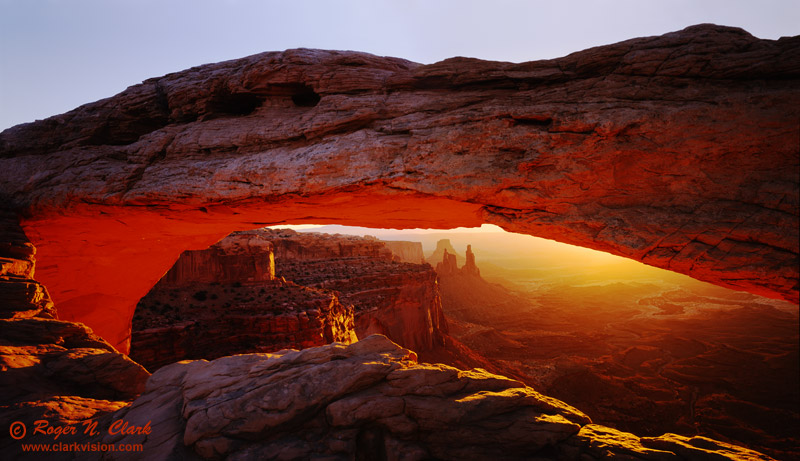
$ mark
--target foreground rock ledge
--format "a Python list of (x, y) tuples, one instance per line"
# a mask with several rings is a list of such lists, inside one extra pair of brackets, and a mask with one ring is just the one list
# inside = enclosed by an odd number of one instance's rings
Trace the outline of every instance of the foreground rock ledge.
[(17, 126), (0, 133), (0, 199), (25, 215), (23, 226), (45, 262), (37, 275), (48, 287), (63, 318), (83, 322), (125, 352), (134, 305), (186, 249), (203, 249), (230, 232), (269, 224), (313, 222), (400, 228), (474, 226), (488, 221), (506, 229), (606, 251), (721, 285), (798, 302), (798, 265), (800, 70), (800, 37), (760, 40), (740, 29), (702, 24), (658, 37), (641, 38), (579, 52), (559, 59), (516, 64), (455, 58), (429, 65), (353, 52), (288, 50), (198, 67), (145, 81), (115, 96), (42, 121)]
[(32, 459), (31, 455), (22, 452), (21, 442), (10, 437), (12, 424), (19, 422), (29, 425), (38, 420), (46, 420), (52, 425), (79, 425), (86, 420), (102, 418), (127, 405), (144, 390), (149, 373), (83, 325), (56, 319), (57, 313), (45, 287), (35, 280), (36, 249), (28, 240), (18, 225), (16, 215), (0, 209), (0, 428), (0, 451), (5, 459)]
[[(515, 381), (479, 370), (463, 371), (442, 365), (417, 364), (415, 354), (378, 335), (349, 346), (339, 343), (307, 350), (225, 357), (214, 361), (185, 362), (167, 366), (153, 376), (82, 325), (53, 319), (58, 314), (44, 287), (35, 280), (36, 250), (18, 226), (14, 214), (0, 210), (0, 279), (5, 287), (0, 293), (0, 305), (5, 306), (0, 321), (0, 428), (0, 448), (5, 459), (31, 459), (32, 454), (23, 450), (23, 444), (143, 443), (142, 452), (51, 451), (47, 459), (197, 459), (201, 457), (240, 459), (431, 459), (470, 459), (486, 453), (500, 453), (497, 458), (531, 458), (523, 453), (574, 458), (584, 453), (591, 457), (630, 452), (649, 457), (675, 459), (674, 452), (693, 458), (767, 459), (760, 454), (702, 438), (663, 437), (644, 439), (588, 423), (587, 417), (564, 403), (541, 395)], [(12, 423), (21, 422), (32, 429), (40, 419), (53, 426), (74, 426), (80, 430), (56, 438), (30, 431), (24, 439), (15, 440)], [(147, 436), (103, 436), (113, 427), (150, 427)], [(92, 424), (101, 429), (93, 434), (81, 430)], [(512, 448), (509, 452), (499, 452), (498, 444)]]
[[(103, 443), (142, 443), (147, 459), (371, 459), (414, 460), (515, 459), (590, 459), (632, 457), (639, 459), (771, 459), (758, 453), (701, 437), (690, 438), (673, 435), (644, 439), (591, 423), (588, 417), (563, 402), (541, 395), (522, 383), (477, 369), (465, 372), (445, 365), (417, 363), (415, 353), (396, 345), (383, 336), (375, 335), (350, 345), (335, 344), (298, 351), (286, 350), (273, 354), (248, 354), (207, 361), (182, 362), (164, 367), (150, 377), (144, 394), (113, 417), (137, 426), (152, 425), (151, 435), (105, 436)], [(126, 453), (108, 453), (104, 459), (126, 459)]]

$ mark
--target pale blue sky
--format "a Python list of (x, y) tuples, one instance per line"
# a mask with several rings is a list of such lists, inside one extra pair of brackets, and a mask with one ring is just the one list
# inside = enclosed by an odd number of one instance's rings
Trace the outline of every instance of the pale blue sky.
[(758, 37), (775, 39), (786, 35), (800, 35), (800, 0), (684, 0), (666, 1), (632, 0), (560, 0), (538, 1), (411, 0), (401, 1), (359, 0), (348, 1), (316, 0), (269, 1), (239, 0), (0, 0), (0, 129), (61, 113), (88, 102), (110, 96), (142, 80), (197, 65), (240, 57), (264, 51), (301, 47), (356, 50), (430, 63), (457, 55), (516, 62), (557, 57), (579, 50), (639, 36), (658, 35), (698, 23), (707, 22), (742, 27)]

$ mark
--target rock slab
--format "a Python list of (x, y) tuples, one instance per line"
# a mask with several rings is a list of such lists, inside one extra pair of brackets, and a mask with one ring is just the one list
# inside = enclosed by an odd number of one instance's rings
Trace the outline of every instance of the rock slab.
[[(666, 460), (697, 459), (770, 459), (758, 453), (701, 437), (688, 438), (670, 434), (653, 438), (642, 438), (591, 423), (588, 417), (563, 402), (542, 395), (517, 381), (491, 374), (480, 369), (465, 371), (443, 365), (417, 363), (416, 355), (377, 334), (350, 345), (336, 344), (296, 351), (287, 350), (272, 354), (250, 354), (205, 361), (184, 362), (163, 367), (148, 380), (146, 392), (130, 406), (114, 416), (135, 425), (152, 424), (152, 435), (107, 436), (103, 443), (142, 443), (149, 459), (215, 459), (448, 460), (481, 459), (519, 460), (524, 459), (643, 459)], [(109, 452), (104, 459), (127, 459), (130, 455)]]
[(185, 249), (204, 248), (232, 231), (282, 223), (328, 223), (397, 228), (444, 228), (494, 223), (506, 229), (610, 252), (728, 287), (798, 302), (800, 148), (796, 125), (800, 115), (800, 36), (763, 41), (738, 28), (700, 25), (660, 36), (640, 38), (578, 52), (559, 59), (515, 64), (455, 58), (429, 65), (359, 53), (300, 49), (268, 53), (198, 67), (145, 81), (119, 94), (48, 119), (14, 127), (0, 133), (0, 199), (25, 215), (24, 229), (48, 263), (39, 274), (66, 319), (84, 322), (122, 351), (128, 350), (125, 336), (135, 304)]

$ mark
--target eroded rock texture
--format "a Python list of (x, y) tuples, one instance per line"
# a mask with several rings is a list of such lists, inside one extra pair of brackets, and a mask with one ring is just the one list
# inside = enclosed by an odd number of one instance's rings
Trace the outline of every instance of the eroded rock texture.
[[(133, 321), (131, 356), (151, 370), (184, 359), (211, 359), (236, 353), (271, 352), (289, 348), (301, 349), (337, 341), (349, 342), (378, 332), (415, 351), (426, 352), (445, 346), (447, 327), (442, 311), (435, 273), (429, 265), (405, 263), (381, 241), (371, 237), (296, 232), (288, 229), (260, 229), (233, 233), (205, 250), (185, 251), (167, 273), (139, 303)], [(401, 242), (401, 249), (422, 250), (421, 244), (407, 245), (413, 242)], [(279, 280), (263, 279), (268, 273)]]
[[(591, 423), (588, 417), (563, 402), (542, 395), (519, 382), (480, 370), (462, 371), (448, 366), (417, 363), (416, 355), (377, 334), (348, 346), (336, 344), (298, 351), (283, 351), (273, 354), (254, 354), (174, 364), (162, 368), (149, 379), (146, 392), (129, 407), (120, 411), (113, 417), (141, 427), (150, 422), (153, 435), (105, 436), (103, 443), (142, 443), (148, 459), (351, 459), (388, 460), (541, 459), (677, 459), (770, 459), (758, 453), (702, 437), (687, 438), (671, 434), (647, 439)], [(126, 459), (126, 453), (108, 453), (105, 459)]]
[[(152, 371), (164, 365), (187, 359), (212, 359), (228, 355), (255, 352), (272, 352), (284, 349), (299, 349), (336, 342), (349, 343), (357, 340), (352, 305), (340, 303), (337, 293), (298, 285), (284, 279), (275, 279), (274, 246), (267, 231), (235, 232), (206, 250), (193, 250), (182, 253), (177, 262), (137, 305), (132, 327), (131, 357)], [(310, 250), (296, 245), (295, 250)], [(281, 246), (283, 255), (287, 248)]]
[(212, 359), (227, 355), (255, 352), (270, 352), (290, 348), (298, 349), (327, 344), (335, 341), (347, 343), (357, 340), (352, 306), (342, 304), (335, 293), (301, 286), (281, 280), (244, 284), (195, 284), (190, 288), (156, 287), (140, 301), (133, 322), (131, 357), (152, 371), (163, 365), (186, 359)]
[(392, 252), (395, 256), (396, 259), (402, 262), (415, 263), (415, 264), (424, 263), (425, 259), (421, 242), (401, 241), (384, 241), (384, 243)]
[[(143, 443), (142, 451), (59, 451), (48, 454), (47, 459), (146, 459), (160, 460), (213, 458), (244, 459), (466, 459), (474, 458), (529, 459), (536, 455), (579, 460), (633, 456), (639, 459), (769, 459), (759, 453), (701, 437), (664, 436), (647, 439), (589, 423), (587, 416), (561, 402), (542, 395), (516, 381), (479, 370), (463, 371), (443, 365), (418, 364), (415, 354), (378, 335), (348, 346), (340, 343), (305, 350), (227, 357), (211, 361), (184, 362), (165, 367), (145, 381), (149, 374), (82, 325), (50, 318), (55, 312), (51, 302), (29, 302), (7, 290), (0, 299), (22, 305), (23, 316), (4, 318), (0, 334), (0, 443), (4, 459), (39, 459), (23, 451), (22, 442), (13, 438), (12, 422), (21, 421), (30, 428), (23, 442), (35, 444)], [(0, 256), (4, 262), (4, 280), (13, 284), (33, 274), (36, 250), (25, 238), (11, 213), (0, 214)], [(46, 421), (50, 427), (73, 426), (77, 432), (57, 437), (32, 431), (36, 421)], [(120, 424), (148, 429), (138, 435), (120, 431)], [(132, 403), (128, 401), (144, 389), (144, 393)]]
[(265, 282), (274, 280), (275, 276), (274, 251), (270, 242), (261, 238), (256, 234), (234, 234), (204, 250), (185, 251), (154, 288), (164, 285), (171, 287), (194, 285), (198, 283), (212, 283), (223, 284)]
[[(428, 264), (401, 262), (397, 253), (388, 251), (385, 242), (369, 237), (296, 232), (288, 229), (260, 229), (233, 233), (207, 250), (184, 252), (174, 266), (139, 303), (133, 319), (131, 357), (153, 371), (164, 365), (186, 359), (212, 359), (225, 355), (254, 352), (273, 352), (287, 348), (303, 349), (336, 341), (346, 343), (374, 334), (383, 334), (404, 347), (415, 350), (424, 361), (441, 362), (461, 368), (479, 367), (498, 372), (496, 367), (448, 335), (436, 274)], [(274, 248), (276, 280), (258, 280), (264, 261), (271, 261)], [(415, 259), (423, 253), (420, 242), (398, 242), (407, 256)], [(220, 257), (223, 248), (235, 248), (235, 257)], [(244, 283), (227, 277), (234, 272)], [(216, 273), (223, 277), (221, 282), (212, 281)], [(208, 261), (206, 266), (195, 264)]]
[(0, 438), (0, 450), (11, 459), (21, 451), (20, 443), (8, 437), (12, 422), (19, 421), (29, 425), (37, 420), (46, 419), (53, 425), (75, 424), (113, 412), (123, 407), (142, 392), (149, 373), (83, 325), (57, 320), (57, 312), (45, 288), (34, 279), (36, 256), (36, 250), (19, 227), (15, 214), (0, 210), (0, 332), (0, 425), (3, 429)]
[[(392, 260), (393, 254), (384, 242), (372, 237), (361, 237), (350, 235), (318, 233), (299, 233), (290, 229), (260, 229), (247, 232), (241, 232), (233, 235), (252, 235), (270, 242), (274, 246), (275, 256), (281, 269), (285, 272), (290, 264), (301, 261), (350, 260), (358, 261), (360, 259), (385, 260)], [(282, 273), (278, 275), (287, 275)]]
[(304, 286), (335, 291), (342, 303), (354, 306), (355, 332), (359, 338), (381, 333), (405, 347), (419, 352), (428, 351), (444, 345), (447, 329), (434, 270), (426, 264), (400, 262), (384, 242), (373, 238), (315, 233), (299, 233), (286, 229), (253, 231), (274, 244), (276, 255), (276, 274)]
[(583, 51), (559, 59), (516, 64), (454, 58), (430, 65), (351, 52), (303, 50), (269, 53), (198, 67), (146, 81), (112, 97), (45, 120), (13, 127), (0, 134), (0, 196), (27, 217), (22, 225), (48, 264), (39, 273), (65, 318), (83, 321), (121, 350), (127, 350), (127, 335), (134, 306), (184, 249), (203, 249), (233, 230), (287, 222), (309, 222), (404, 228), (475, 226), (487, 221), (508, 229), (618, 254), (732, 288), (798, 302), (798, 119), (800, 115), (800, 37), (761, 41), (740, 29), (703, 25), (656, 37), (641, 38)]

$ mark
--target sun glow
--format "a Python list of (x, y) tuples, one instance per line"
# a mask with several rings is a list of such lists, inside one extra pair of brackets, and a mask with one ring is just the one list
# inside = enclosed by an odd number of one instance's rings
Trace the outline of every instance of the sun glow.
[(363, 236), (369, 235), (388, 241), (404, 241), (421, 242), (426, 258), (433, 254), (439, 240), (448, 239), (458, 255), (464, 256), (467, 245), (470, 245), (484, 273), (490, 276), (509, 276), (508, 271), (519, 273), (537, 271), (556, 271), (573, 276), (581, 275), (583, 284), (625, 280), (670, 280), (705, 284), (687, 276), (647, 265), (634, 260), (591, 249), (527, 235), (508, 232), (496, 225), (488, 224), (473, 228), (460, 227), (451, 229), (403, 229), (358, 227), (338, 225), (304, 224), (273, 226), (273, 228), (288, 228), (301, 232), (315, 232)]

